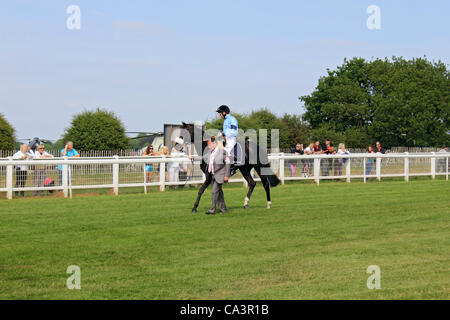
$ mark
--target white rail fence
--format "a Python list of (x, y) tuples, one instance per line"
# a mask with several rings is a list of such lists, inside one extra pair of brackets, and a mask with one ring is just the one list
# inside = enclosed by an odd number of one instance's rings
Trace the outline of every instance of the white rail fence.
[[(35, 194), (41, 195), (45, 192), (62, 191), (65, 197), (72, 197), (72, 190), (109, 188), (118, 196), (120, 188), (138, 187), (143, 188), (143, 192), (147, 193), (149, 187), (158, 187), (160, 191), (164, 191), (167, 187), (201, 184), (204, 180), (204, 176), (199, 167), (199, 161), (192, 162), (186, 157), (123, 157), (115, 156), (108, 158), (60, 158), (40, 160), (14, 160), (10, 158), (0, 159), (0, 194), (5, 192), (8, 199), (12, 199), (14, 194), (32, 191)], [(301, 156), (289, 154), (270, 154), (269, 159), (272, 169), (278, 176), (283, 184), (290, 180), (311, 180), (320, 185), (320, 180), (333, 179), (342, 179), (350, 183), (352, 179), (361, 179), (365, 182), (369, 179), (375, 179), (380, 180), (387, 177), (402, 177), (408, 182), (410, 177), (423, 176), (428, 176), (434, 179), (438, 176), (444, 176), (447, 181), (449, 176), (449, 163), (450, 153), (443, 153), (431, 153), (409, 154), (410, 153), (330, 155), (321, 155)], [(188, 169), (186, 173), (176, 171), (170, 173), (172, 178), (175, 172), (178, 181), (169, 180), (170, 167), (178, 168), (180, 163)], [(245, 180), (238, 173), (229, 182), (234, 183), (239, 182), (246, 184)], [(43, 183), (46, 178), (52, 178), (55, 184), (50, 186)], [(18, 170), (26, 166), (26, 173)]]
[[(116, 155), (123, 157), (135, 157), (142, 156), (142, 149), (111, 150), (79, 150), (76, 148), (79, 153), (81, 157), (93, 157), (97, 158), (102, 157), (112, 157)], [(424, 147), (394, 147), (385, 150), (388, 153), (403, 153), (408, 152), (412, 154), (419, 153), (427, 153), (436, 152), (440, 150), (440, 148)], [(14, 155), (18, 150), (0, 150), (0, 158), (6, 158)], [(60, 157), (61, 153), (61, 149), (51, 149), (47, 148), (46, 151), (56, 157)], [(352, 153), (365, 153), (365, 148), (347, 148)], [(288, 154), (292, 148), (285, 148), (278, 151)], [(159, 152), (161, 150), (154, 150)], [(270, 149), (266, 151), (271, 152)]]

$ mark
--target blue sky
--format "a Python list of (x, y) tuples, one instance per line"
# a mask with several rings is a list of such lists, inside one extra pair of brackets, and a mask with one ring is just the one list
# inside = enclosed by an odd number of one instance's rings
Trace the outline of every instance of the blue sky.
[[(450, 2), (446, 0), (417, 1), (337, 0), (302, 1), (298, 0), (230, 0), (226, 1), (204, 0), (117, 1), (95, 0), (0, 0), (0, 110), (16, 128), (18, 138), (59, 138), (75, 113), (99, 106), (115, 112), (123, 121), (128, 131), (161, 131), (165, 123), (211, 119), (218, 104), (228, 104), (235, 112), (248, 112), (265, 106), (277, 114), (303, 112), (298, 97), (309, 93), (315, 88), (318, 78), (326, 73), (326, 69), (342, 64), (344, 58), (359, 56), (363, 58), (401, 56), (408, 58), (424, 56), (449, 63), (450, 51), (449, 23)], [(67, 7), (73, 3), (81, 8), (81, 30), (66, 29)], [(374, 4), (381, 8), (381, 30), (370, 30), (366, 27), (367, 7)]]

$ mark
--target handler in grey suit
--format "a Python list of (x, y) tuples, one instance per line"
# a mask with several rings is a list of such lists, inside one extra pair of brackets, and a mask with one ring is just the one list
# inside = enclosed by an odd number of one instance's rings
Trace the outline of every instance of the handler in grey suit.
[(221, 213), (225, 213), (227, 210), (224, 199), (222, 188), (223, 183), (228, 181), (230, 174), (230, 161), (225, 150), (219, 147), (214, 139), (211, 139), (208, 143), (209, 148), (210, 152), (205, 154), (204, 157), (209, 157), (206, 163), (208, 163), (208, 170), (212, 175), (212, 204), (210, 210), (205, 213), (208, 214), (215, 214), (216, 210), (216, 206), (218, 205)]

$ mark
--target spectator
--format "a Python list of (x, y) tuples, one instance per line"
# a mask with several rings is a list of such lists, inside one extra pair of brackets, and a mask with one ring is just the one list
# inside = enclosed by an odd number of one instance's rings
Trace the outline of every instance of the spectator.
[[(339, 158), (335, 163), (335, 176), (342, 176), (343, 171), (342, 168), (348, 159), (346, 158)], [(342, 155), (346, 155), (350, 154), (348, 150), (345, 148), (345, 144), (344, 143), (340, 143), (338, 147), (338, 149), (337, 154)]]
[[(62, 149), (60, 153), (62, 158), (63, 157), (74, 158), (79, 157), (79, 155), (77, 151), (73, 148), (73, 143), (72, 141), (68, 141), (66, 144), (64, 149)], [(58, 170), (59, 184), (61, 187), (62, 183), (62, 165), (58, 165)], [(69, 178), (70, 176), (70, 171), (68, 174)]]
[[(296, 168), (298, 161), (296, 160), (289, 160), (288, 163), (290, 170), (290, 177), (294, 177), (295, 175)], [(295, 155), (304, 155), (303, 144), (297, 144), (296, 147), (291, 150), (291, 153)]]
[(322, 153), (322, 149), (320, 145), (320, 141), (316, 141), (314, 145), (314, 153)]
[[(304, 162), (306, 162), (305, 169), (308, 173), (308, 176), (311, 176), (312, 174), (313, 165), (314, 161), (313, 159), (308, 159)], [(315, 143), (311, 142), (308, 147), (304, 150), (304, 154), (307, 155), (313, 155), (314, 153), (314, 144)]]
[[(322, 172), (323, 176), (329, 176), (333, 168), (332, 167), (333, 162), (332, 159), (322, 159)], [(333, 146), (332, 145), (330, 140), (326, 138), (325, 145), (322, 150), (322, 154), (331, 155), (336, 153)]]
[[(166, 146), (162, 146), (161, 149), (161, 156), (164, 157), (170, 157), (169, 150), (170, 149)], [(169, 180), (169, 171), (168, 164), (166, 165), (165, 176), (166, 182), (170, 181)], [(159, 165), (159, 170), (161, 170), (161, 165)]]
[[(44, 187), (44, 183), (46, 178), (46, 166), (44, 165), (35, 165), (34, 176), (34, 186), (37, 187)], [(38, 145), (35, 152), (34, 159), (44, 159), (53, 158), (53, 155), (50, 154), (45, 151), (45, 148), (43, 144), (39, 145)], [(42, 190), (38, 190), (40, 191), (35, 191), (34, 190), (33, 195), (43, 195), (44, 191)]]
[[(184, 166), (182, 162), (170, 162), (168, 165), (169, 178), (169, 182), (178, 182), (179, 180), (179, 173), (181, 169), (183, 172), (187, 172), (187, 167)], [(179, 137), (175, 139), (175, 145), (172, 149), (170, 155), (172, 157), (180, 157), (185, 155), (184, 148), (184, 141), (182, 137)]]
[(385, 150), (381, 145), (379, 141), (376, 142), (376, 147), (375, 152), (378, 153), (385, 154)]
[[(440, 173), (442, 167), (444, 174), (446, 171), (446, 158), (442, 157), (443, 158), (438, 158), (438, 164), (436, 172), (439, 173)], [(447, 153), (446, 146), (442, 146), (441, 150), (437, 153)]]
[[(366, 159), (366, 173), (365, 171), (366, 176), (371, 174), (372, 172), (373, 167), (375, 160), (375, 158), (371, 157)], [(366, 150), (367, 153), (374, 154), (376, 153), (373, 147), (372, 146), (368, 146)]]
[(161, 155), (164, 156), (169, 156), (169, 151), (167, 150), (169, 150), (167, 146), (163, 146), (161, 149)]
[(330, 140), (326, 138), (325, 145), (322, 150), (322, 153), (325, 154), (336, 154), (335, 149), (332, 145)]
[[(146, 183), (151, 182), (152, 177), (154, 172), (154, 169), (153, 164), (147, 164), (145, 165), (146, 177)], [(153, 146), (151, 145), (149, 145), (143, 153), (143, 156), (158, 156), (161, 154), (153, 151)]]
[[(169, 152), (169, 148), (166, 146), (162, 146), (161, 151), (161, 156), (165, 157), (169, 157), (170, 156)], [(165, 180), (166, 182), (170, 180), (169, 179), (168, 169), (166, 169), (165, 172)], [(161, 169), (161, 166), (160, 167)]]
[[(188, 173), (189, 163), (188, 161), (184, 161), (180, 163), (179, 180), (182, 181), (186, 181), (188, 178)], [(185, 146), (183, 144), (183, 149), (184, 153), (183, 155), (187, 156), (188, 154), (188, 153)], [(183, 188), (184, 186), (182, 185), (179, 187)]]
[[(26, 165), (18, 165), (15, 167), (16, 179), (15, 188), (23, 188), (26, 186), (28, 171), (28, 166)], [(32, 154), (28, 152), (28, 148), (27, 144), (23, 144), (20, 146), (20, 150), (13, 155), (13, 159), (16, 160), (25, 160), (32, 159), (33, 155)], [(24, 195), (24, 191), (20, 191), (20, 196), (23, 197)], [(15, 193), (16, 197), (19, 194), (17, 190)]]
[[(375, 149), (375, 153), (385, 154), (385, 149), (381, 147), (380, 141), (377, 141), (376, 144)], [(379, 157), (380, 165), (381, 167), (381, 163), (382, 159), (380, 158)]]

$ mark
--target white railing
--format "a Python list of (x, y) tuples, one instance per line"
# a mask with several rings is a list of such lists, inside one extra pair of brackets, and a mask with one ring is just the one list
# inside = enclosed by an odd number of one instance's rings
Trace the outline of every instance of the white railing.
[[(117, 196), (120, 188), (131, 187), (142, 187), (145, 194), (148, 187), (156, 186), (163, 192), (167, 186), (201, 184), (204, 180), (204, 174), (199, 170), (199, 161), (192, 161), (185, 157), (120, 157), (116, 156), (111, 158), (60, 158), (40, 160), (15, 160), (9, 158), (0, 159), (0, 193), (6, 193), (8, 199), (12, 199), (15, 192), (32, 191), (37, 192), (61, 190), (65, 197), (72, 197), (72, 190), (81, 189), (93, 189), (110, 188)], [(282, 184), (290, 180), (312, 180), (319, 184), (321, 180), (332, 179), (343, 179), (349, 182), (353, 179), (361, 179), (365, 182), (371, 178), (380, 180), (387, 177), (403, 177), (406, 181), (415, 176), (429, 176), (433, 179), (437, 176), (444, 176), (448, 181), (450, 153), (392, 154), (315, 155), (298, 156), (290, 154), (269, 154), (269, 160), (273, 171), (278, 175)], [(167, 179), (167, 164), (181, 162), (190, 169), (182, 181), (174, 182)], [(17, 185), (17, 173), (15, 168), (24, 165), (28, 166), (27, 181), (23, 186)], [(57, 185), (51, 186), (42, 186), (42, 177), (53, 177)], [(237, 174), (230, 182), (238, 182), (246, 184), (244, 179)], [(149, 174), (146, 170), (146, 165), (153, 165), (153, 172), (149, 178)]]

